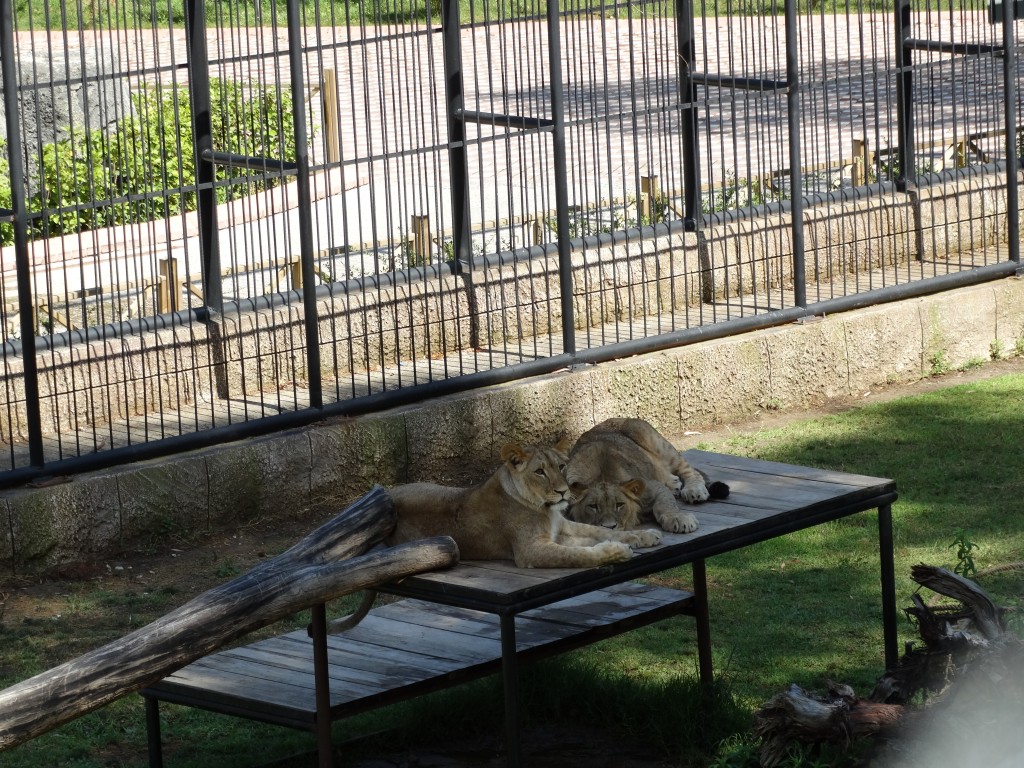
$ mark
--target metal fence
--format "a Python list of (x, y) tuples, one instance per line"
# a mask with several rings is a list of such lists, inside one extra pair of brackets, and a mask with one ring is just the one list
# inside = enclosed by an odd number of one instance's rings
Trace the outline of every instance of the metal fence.
[(1015, 21), (984, 4), (740, 0), (541, 3), (537, 0), (246, 0), (96, 1), (0, 0), (3, 111), (0, 163), (3, 364), (0, 484), (102, 466), (309, 422), (328, 414), (353, 414), (508, 380), (1013, 274), (1018, 266), (1019, 77)]

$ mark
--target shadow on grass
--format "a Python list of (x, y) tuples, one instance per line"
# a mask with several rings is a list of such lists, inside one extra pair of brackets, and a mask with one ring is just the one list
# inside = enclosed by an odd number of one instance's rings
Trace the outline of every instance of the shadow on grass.
[[(909, 579), (910, 566), (921, 561), (953, 568), (958, 562), (952, 542), (958, 530), (965, 530), (978, 546), (976, 558), (979, 568), (1021, 558), (1024, 551), (1024, 524), (1019, 505), (1024, 495), (1024, 472), (1019, 469), (1018, 447), (1024, 444), (1024, 377), (1012, 375), (914, 396), (701, 447), (772, 460), (895, 479), (900, 497), (893, 507), (900, 641), (916, 639), (916, 629), (901, 614), (917, 585)], [(826, 678), (852, 684), (861, 695), (868, 695), (875, 679), (884, 672), (876, 514), (863, 514), (712, 559), (708, 564), (716, 664), (730, 673), (738, 695), (755, 699), (771, 696), (792, 683), (819, 689)], [(1015, 597), (992, 593), (998, 603)]]

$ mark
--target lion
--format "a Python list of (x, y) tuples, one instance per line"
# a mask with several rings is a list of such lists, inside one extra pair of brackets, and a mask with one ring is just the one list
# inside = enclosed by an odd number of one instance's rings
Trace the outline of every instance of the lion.
[(390, 492), (399, 519), (394, 531), (384, 542), (390, 545), (441, 535), (451, 536), (456, 542), (462, 559), (512, 559), (519, 568), (584, 568), (629, 560), (633, 549), (654, 546), (660, 542), (662, 532), (655, 530), (617, 531), (570, 520), (564, 516), (571, 502), (571, 492), (563, 473), (567, 464), (568, 439), (564, 438), (553, 447), (522, 446), (514, 443), (505, 444), (500, 451), (502, 463), (486, 481), (469, 488), (455, 488), (429, 483), (414, 483), (394, 487)]
[[(572, 498), (564, 473), (567, 463), (568, 437), (551, 447), (523, 446), (514, 442), (504, 445), (500, 452), (502, 463), (485, 481), (466, 489), (423, 482), (394, 486), (389, 492), (397, 513), (397, 525), (383, 543), (388, 546), (438, 536), (450, 536), (458, 547), (460, 559), (475, 560), (509, 559), (519, 568), (585, 568), (626, 561), (632, 557), (632, 549), (657, 546), (663, 533), (655, 529), (613, 530), (568, 519), (565, 515)], [(354, 613), (331, 622), (331, 631), (345, 630), (358, 624), (371, 607), (376, 593), (368, 591)]]
[(665, 531), (673, 533), (690, 533), (697, 529), (698, 522), (694, 514), (679, 508), (675, 496), (689, 503), (703, 502), (710, 498), (726, 498), (729, 492), (728, 485), (720, 482), (708, 484), (704, 475), (689, 464), (669, 441), (647, 422), (636, 418), (611, 418), (599, 424), (582, 435), (571, 450), (565, 475), (575, 497), (567, 516), (571, 519), (612, 529), (632, 529), (653, 518)]

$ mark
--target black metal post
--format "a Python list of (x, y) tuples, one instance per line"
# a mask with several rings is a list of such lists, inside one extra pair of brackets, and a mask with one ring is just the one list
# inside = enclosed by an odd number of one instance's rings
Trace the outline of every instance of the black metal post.
[(791, 217), (794, 299), (796, 306), (807, 307), (807, 300), (803, 218), (803, 199), (801, 143), (800, 134), (801, 100), (799, 62), (799, 42), (797, 32), (797, 0), (784, 0), (786, 48), (788, 132), (791, 198)]
[(447, 111), (449, 170), (451, 182), (451, 194), (453, 251), (456, 270), (471, 262), (471, 227), (470, 222), (468, 154), (466, 144), (464, 85), (462, 62), (460, 14), (460, 0), (444, 0), (441, 4), (443, 50)]
[(555, 184), (557, 235), (557, 245), (559, 257), (559, 280), (561, 295), (563, 349), (566, 354), (574, 355), (576, 351), (575, 336), (575, 319), (568, 210), (569, 206), (567, 163), (565, 141), (564, 98), (562, 76), (560, 35), (560, 13), (558, 0), (548, 0), (547, 11), (549, 58), (549, 73), (551, 93), (552, 141), (552, 156)]
[(300, 265), (303, 281), (304, 330), (306, 335), (307, 383), (311, 408), (319, 409), (323, 408), (323, 394), (315, 272), (312, 217), (312, 205), (309, 175), (308, 135), (304, 107), (306, 100), (303, 74), (305, 41), (300, 10), (300, 0), (287, 0), (287, 9), (290, 75), (293, 103), (297, 106), (293, 111), (293, 127), (294, 131), (298, 225), (300, 242)]
[(313, 663), (315, 688), (316, 718), (316, 728), (318, 747), (318, 768), (334, 768), (334, 748), (331, 731), (330, 678), (328, 664), (327, 630), (326, 607), (321, 603), (311, 607), (311, 627)]
[(147, 727), (148, 763), (149, 768), (163, 768), (162, 743), (159, 707), (159, 700), (149, 697), (144, 697), (145, 707), (145, 716)]
[(0, 0), (0, 68), (2, 77), (12, 204), (15, 258), (25, 393), (25, 415), (29, 441), (29, 461), (34, 466), (44, 465), (36, 344), (35, 317), (31, 275), (31, 266), (28, 249), (26, 183), (19, 118), (21, 112), (18, 106), (19, 85), (16, 73), (13, 9), (12, 0)]
[(519, 683), (515, 615), (501, 614), (500, 619), (503, 691), (504, 695), (506, 754), (508, 768), (518, 768), (521, 764), (521, 752), (519, 722)]
[(890, 670), (895, 669), (899, 659), (897, 637), (897, 611), (896, 607), (894, 553), (891, 504), (886, 504), (878, 508), (880, 569), (882, 601), (885, 669)]
[(896, 0), (895, 6), (896, 42), (895, 62), (896, 66), (897, 122), (898, 147), (897, 154), (899, 167), (895, 182), (897, 189), (904, 192), (916, 183), (916, 178), (913, 135), (913, 82), (911, 52), (908, 43), (911, 38), (911, 11), (910, 0)]
[(217, 225), (215, 181), (216, 173), (213, 163), (204, 158), (213, 152), (212, 115), (209, 64), (206, 36), (206, 15), (205, 0), (185, 0), (186, 48), (197, 188), (197, 202), (204, 302), (207, 307), (219, 312), (223, 310), (223, 296)]
[(694, 9), (692, 0), (675, 0), (676, 17), (678, 90), (680, 109), (684, 198), (684, 223), (687, 231), (698, 231), (702, 222), (700, 203), (700, 176), (696, 90), (692, 77), (695, 63)]
[(710, 619), (708, 603), (705, 560), (699, 559), (691, 564), (696, 607), (695, 617), (698, 652), (698, 660), (699, 678), (702, 685), (709, 686), (713, 683), (713, 661), (710, 637)]
[(1019, 222), (1019, 195), (1017, 129), (1017, 85), (1015, 33), (1014, 23), (1017, 4), (1015, 0), (1002, 0), (1003, 14), (1003, 56), (1005, 97), (1004, 102), (1006, 138), (1007, 208), (1006, 214), (1008, 225), (1007, 238), (1010, 260), (1020, 263)]

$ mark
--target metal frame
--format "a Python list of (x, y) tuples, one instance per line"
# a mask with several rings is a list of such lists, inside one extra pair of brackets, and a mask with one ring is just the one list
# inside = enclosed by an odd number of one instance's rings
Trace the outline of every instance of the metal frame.
[[(31, 312), (20, 313), (20, 339), (8, 339), (2, 347), (5, 359), (22, 359), (24, 395), (7, 410), (22, 410), (29, 459), (0, 472), (0, 485), (15, 485), (50, 474), (81, 472), (311, 423), (330, 415), (354, 415), (568, 368), (622, 358), (862, 307), (995, 280), (1019, 272), (1018, 58), (1014, 18), (1001, 19), (1001, 43), (914, 39), (909, 0), (898, 0), (893, 17), (898, 175), (894, 180), (824, 194), (808, 192), (802, 160), (810, 148), (800, 121), (816, 83), (802, 72), (797, 55), (802, 19), (795, 0), (785, 0), (784, 57), (778, 73), (714, 71), (716, 63), (698, 61), (699, 33), (694, 0), (674, 0), (671, 101), (663, 106), (667, 137), (676, 147), (681, 182), (682, 213), (676, 220), (643, 222), (599, 232), (572, 233), (570, 214), (581, 191), (568, 186), (581, 161), (570, 139), (597, 119), (581, 113), (561, 68), (573, 55), (564, 49), (582, 23), (575, 10), (538, 0), (535, 15), (521, 22), (541, 30), (533, 69), (541, 79), (520, 89), (541, 94), (534, 102), (490, 109), (466, 83), (478, 69), (479, 52), (464, 50), (466, 37), (479, 27), (521, 24), (519, 18), (462, 22), (457, 0), (442, 2), (440, 27), (389, 34), (387, 44), (397, 46), (405, 38), (441, 41), (444, 77), (441, 106), (444, 128), (437, 149), (448, 158), (451, 256), (420, 266), (317, 286), (318, 255), (313, 231), (326, 217), (314, 209), (318, 173), (332, 169), (358, 174), (361, 160), (343, 158), (321, 168), (307, 155), (308, 138), (315, 133), (311, 108), (295, 108), (292, 123), (298, 155), (294, 162), (228, 152), (214, 146), (205, 1), (189, 0), (186, 5), (187, 62), (192, 121), (186, 129), (194, 135), (202, 277), (202, 303), (177, 311), (37, 336)], [(807, 294), (810, 252), (804, 233), (804, 210), (892, 192), (914, 193), (919, 183), (959, 179), (961, 174), (918, 178), (914, 118), (916, 78), (926, 65), (912, 57), (916, 53), (1002, 61), (1004, 160), (989, 164), (991, 173), (1006, 175), (1006, 261), (909, 281), (897, 280), (878, 288), (814, 302)], [(189, 434), (154, 438), (149, 431), (126, 446), (112, 446), (73, 437), (58, 461), (45, 456), (41, 396), (40, 366), (55, 358), (88, 358), (93, 343), (150, 338), (166, 329), (181, 330), (251, 313), (258, 320), (288, 306), (302, 307), (301, 331), (289, 352), (308, 390), (308, 405), (264, 411)], [(517, 361), (490, 367), (458, 364), (441, 378), (403, 380), (398, 386), (348, 398), (324, 391), (331, 373), (330, 355), (346, 353), (321, 344), (321, 303), (343, 295), (360, 296), (386, 287), (409, 293), (455, 276), (470, 298), (470, 318), (426, 315), (426, 334), (457, 335), (461, 351), (468, 355), (488, 346), (478, 328), (500, 315), (514, 341), (518, 313), (544, 312), (528, 298), (514, 306), (482, 306), (501, 293), (488, 276), (497, 264), (529, 270), (542, 258), (556, 262), (559, 301), (546, 309), (552, 330), (560, 328), (559, 348), (543, 353), (518, 354)], [(765, 214), (784, 218), (790, 245), (793, 295), (782, 302), (753, 294), (751, 313), (674, 328), (591, 342), (605, 331), (576, 327), (579, 304), (623, 300), (575, 279), (574, 259), (605, 260), (601, 248), (626, 245), (644, 257), (659, 240)], [(227, 300), (222, 290), (216, 167), (235, 167), (292, 181), (297, 192), (298, 265), (302, 284), (277, 292)], [(700, 165), (711, 149), (703, 116), (711, 92), (726, 100), (739, 93), (784, 96), (785, 141), (771, 137), (791, 160), (788, 169), (778, 171), (794, 194), (787, 200), (713, 213), (701, 212), (705, 178), (720, 172)], [(474, 253), (474, 218), (483, 218), (473, 187), (470, 155), (493, 143), (510, 148), (527, 141), (539, 141), (538, 165), (552, 168), (555, 236), (544, 242), (482, 254)], [(18, 305), (33, 306), (40, 283), (29, 260), (29, 224), (47, 213), (27, 210), (21, 128), (17, 114), (18, 94), (32, 89), (18, 83), (13, 8), (10, 0), (0, 0), (0, 37), (13, 205), (0, 219), (14, 225)], [(306, 57), (330, 51), (309, 44), (299, 3), (287, 2), (287, 50), (280, 52), (292, 93), (312, 94)], [(653, 284), (667, 278), (636, 272), (627, 301), (665, 301)], [(211, 369), (229, 357), (223, 337), (210, 334)], [(145, 371), (142, 386), (161, 387), (176, 370)], [(420, 150), (400, 148), (377, 153), (396, 163)], [(679, 285), (704, 268), (726, 267), (702, 264), (668, 278)], [(242, 351), (241, 365), (261, 366), (257, 352)], [(654, 88), (658, 73), (650, 81), (635, 79), (627, 84), (630, 89)], [(498, 129), (497, 137), (473, 135), (473, 126)], [(413, 314), (413, 305), (395, 302), (394, 315)], [(248, 55), (222, 55), (223, 61), (242, 62)], [(402, 347), (401, 330), (389, 343)], [(357, 338), (349, 354), (359, 353)]]

